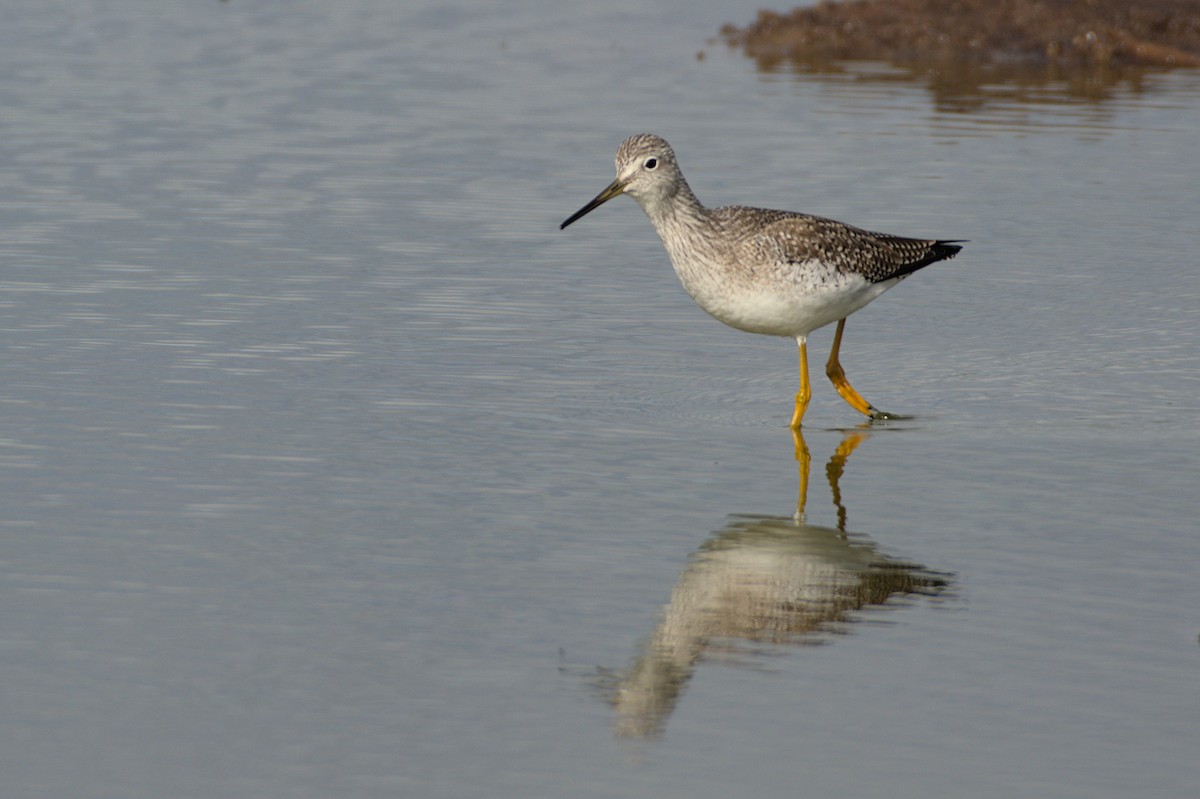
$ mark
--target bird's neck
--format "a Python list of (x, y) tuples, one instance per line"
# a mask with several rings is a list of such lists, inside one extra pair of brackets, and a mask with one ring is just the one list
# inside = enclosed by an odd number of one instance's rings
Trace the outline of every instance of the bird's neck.
[(680, 179), (675, 193), (668, 196), (655, 198), (652, 202), (644, 203), (642, 208), (650, 219), (668, 251), (672, 250), (675, 245), (686, 242), (693, 244), (698, 240), (704, 240), (712, 224), (710, 213), (695, 196), (686, 181)]

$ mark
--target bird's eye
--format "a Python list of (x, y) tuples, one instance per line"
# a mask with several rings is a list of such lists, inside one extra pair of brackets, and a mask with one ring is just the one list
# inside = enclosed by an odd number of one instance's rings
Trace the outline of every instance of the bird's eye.
[(648, 170), (653, 170), (657, 167), (658, 163), (657, 159), (653, 157), (647, 159), (644, 163), (644, 168)]

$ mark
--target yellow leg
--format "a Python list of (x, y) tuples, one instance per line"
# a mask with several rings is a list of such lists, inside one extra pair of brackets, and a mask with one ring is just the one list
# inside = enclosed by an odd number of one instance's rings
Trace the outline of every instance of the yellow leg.
[(801, 426), (801, 421), (811, 396), (806, 349), (806, 337), (798, 337), (800, 384), (796, 397), (794, 414), (789, 426), (793, 430), (799, 430)]
[(890, 418), (890, 415), (876, 408), (864, 399), (849, 383), (839, 362), (839, 353), (842, 336), (845, 324), (844, 318), (838, 322), (830, 357), (826, 365), (826, 373), (841, 397), (850, 405), (861, 413), (872, 418)]

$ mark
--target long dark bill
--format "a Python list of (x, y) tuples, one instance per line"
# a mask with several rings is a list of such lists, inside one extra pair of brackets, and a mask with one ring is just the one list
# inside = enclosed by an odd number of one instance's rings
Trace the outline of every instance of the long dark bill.
[(620, 195), (624, 190), (624, 185), (619, 179), (615, 179), (610, 185), (578, 211), (561, 223), (560, 230), (563, 229), (602, 204), (615, 197)]

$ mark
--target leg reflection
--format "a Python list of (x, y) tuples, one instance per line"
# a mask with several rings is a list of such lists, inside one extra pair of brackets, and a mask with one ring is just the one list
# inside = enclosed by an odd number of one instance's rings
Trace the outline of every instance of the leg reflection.
[[(838, 529), (845, 533), (846, 509), (842, 503), (839, 482), (850, 454), (869, 436), (865, 430), (847, 431), (826, 466), (826, 476), (832, 491), (833, 501), (838, 511)], [(798, 494), (797, 507), (794, 517), (797, 522), (803, 523), (805, 519), (806, 504), (811, 463), (811, 456), (802, 432), (799, 428), (791, 430), (793, 436), (795, 456), (798, 466)]]

